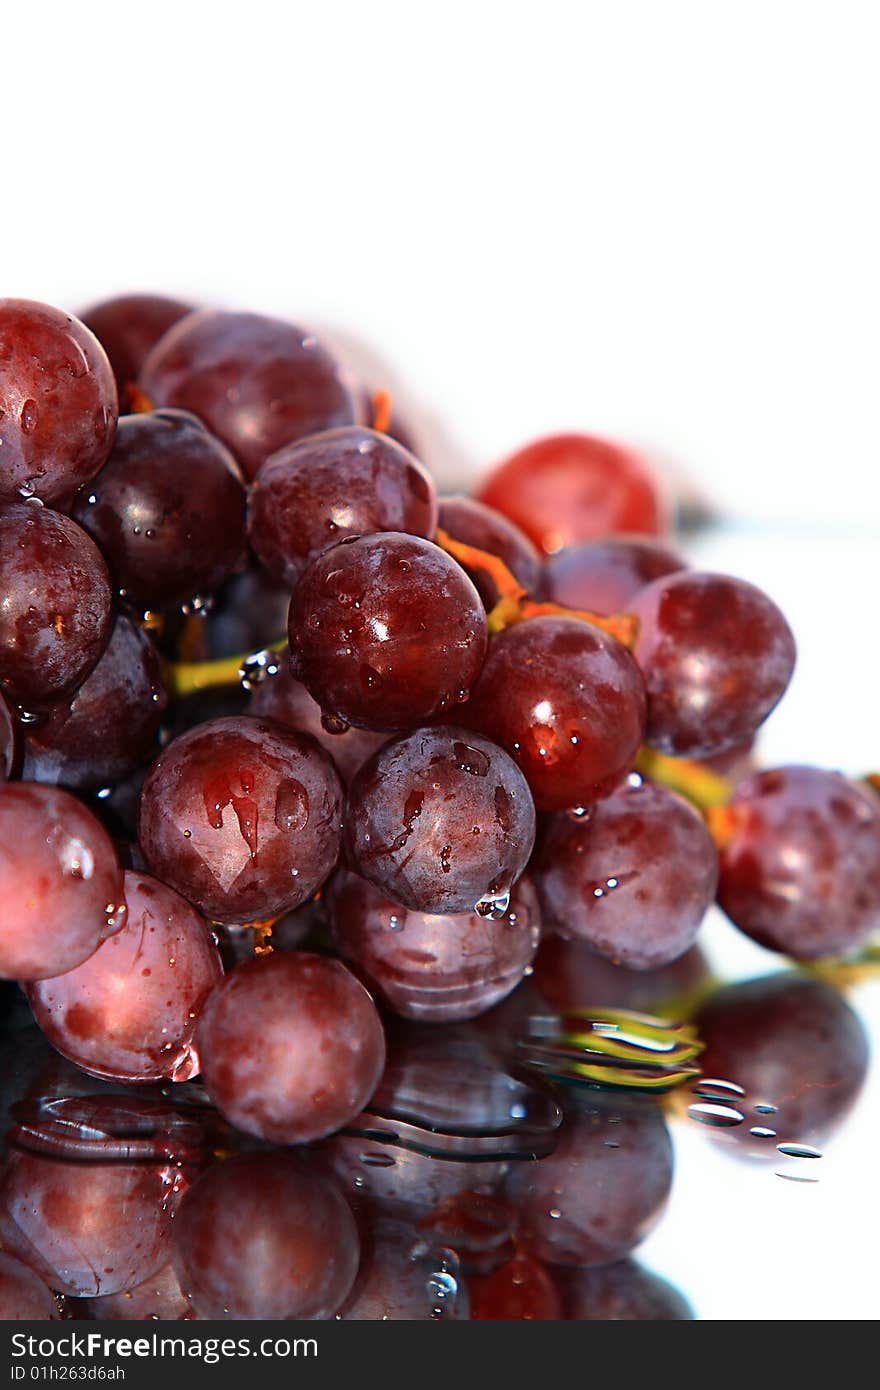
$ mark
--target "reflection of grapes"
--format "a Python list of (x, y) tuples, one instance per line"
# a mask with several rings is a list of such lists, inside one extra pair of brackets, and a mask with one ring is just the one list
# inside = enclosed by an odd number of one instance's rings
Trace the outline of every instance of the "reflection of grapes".
[(169, 1262), (147, 1281), (129, 1290), (84, 1300), (76, 1311), (78, 1316), (99, 1320), (122, 1321), (156, 1321), (193, 1319), (194, 1315), (191, 1306), (182, 1291), (173, 1265)]
[(469, 1315), (467, 1288), (458, 1274), (458, 1262), (453, 1252), (432, 1246), (416, 1228), (404, 1222), (379, 1216), (369, 1222), (360, 1271), (351, 1295), (339, 1315), (343, 1320), (465, 1320)]
[(557, 1280), (561, 1296), (564, 1317), (568, 1320), (691, 1320), (694, 1315), (685, 1298), (671, 1285), (633, 1261), (627, 1260), (600, 1268), (558, 1271)]
[(33, 1321), (55, 1320), (59, 1317), (58, 1307), (50, 1291), (33, 1270), (16, 1258), (0, 1251), (0, 1320)]

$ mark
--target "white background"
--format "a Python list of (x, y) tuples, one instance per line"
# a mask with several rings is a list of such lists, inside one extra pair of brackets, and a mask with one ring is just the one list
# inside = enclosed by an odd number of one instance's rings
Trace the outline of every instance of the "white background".
[[(411, 3), (158, 3), (7, 6), (2, 31), (3, 174), (0, 183), (0, 291), (70, 306), (132, 288), (289, 314), (350, 344), (415, 413), (431, 463), (458, 477), (544, 430), (570, 426), (622, 436), (664, 460), (734, 523), (698, 542), (695, 558), (764, 583), (787, 611), (800, 642), (801, 662), (790, 696), (765, 732), (764, 755), (862, 769), (879, 766), (876, 603), (880, 518), (878, 84), (877, 9), (872, 3), (678, 0), (601, 3)], [(656, 1268), (680, 1279), (698, 1310), (715, 1317), (875, 1316), (877, 1075), (827, 1181), (815, 1189), (705, 1161), (704, 1135), (682, 1133), (673, 1216), (645, 1248)], [(739, 966), (741, 949), (720, 931), (720, 955)]]

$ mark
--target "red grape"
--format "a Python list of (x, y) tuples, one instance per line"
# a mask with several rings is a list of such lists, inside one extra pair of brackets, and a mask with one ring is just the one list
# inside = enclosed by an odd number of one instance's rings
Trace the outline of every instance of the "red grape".
[(638, 454), (616, 443), (581, 434), (561, 434), (539, 439), (510, 456), (493, 470), (478, 489), (478, 499), (508, 516), (548, 555), (577, 542), (623, 532), (661, 535), (668, 529), (668, 507), (655, 478)]
[(258, 717), (273, 719), (286, 726), (308, 734), (315, 738), (332, 758), (343, 781), (346, 785), (365, 761), (387, 741), (385, 735), (350, 727), (339, 733), (329, 733), (323, 722), (321, 709), (303, 685), (294, 678), (285, 664), (275, 675), (269, 676), (256, 688), (250, 702), (250, 712)]
[(209, 720), (177, 738), (157, 757), (144, 782), (139, 811), (139, 840), (148, 868), (213, 919), (232, 924), (268, 918), (300, 905), (322, 884), (335, 865), (340, 843), (342, 786), (330, 758), (309, 737), (271, 722), (242, 716)]
[(357, 773), (349, 789), (346, 819), (346, 842), (353, 867), (395, 901), (422, 913), (470, 913), (502, 916), (507, 910), (511, 890), (525, 867), (535, 841), (535, 812), (524, 776), (505, 752), (480, 735), (450, 726), (436, 726), (388, 742)]
[(588, 541), (562, 550), (548, 560), (545, 568), (544, 595), (549, 600), (562, 605), (603, 615), (623, 612), (641, 589), (654, 580), (686, 568), (685, 562), (668, 545), (650, 537), (634, 536), (613, 536), (607, 538)]
[(107, 641), (111, 624), (111, 591), (106, 565), (90, 537), (70, 519), (33, 502), (0, 508), (0, 674), (0, 687), (5, 687), (9, 697), (29, 709), (42, 707), (79, 685), (97, 661)]
[[(500, 512), (472, 498), (464, 496), (452, 496), (440, 499), (439, 525), (452, 539), (499, 557), (526, 591), (533, 594), (538, 591), (542, 576), (542, 557), (528, 536)], [(487, 609), (491, 609), (500, 596), (492, 579), (482, 570), (465, 567)]]
[(0, 503), (35, 497), (46, 503), (64, 503), (100, 469), (112, 446), (118, 410), (116, 386), (106, 354), (94, 335), (78, 320), (60, 310), (32, 301), (0, 299)]
[(378, 731), (400, 731), (431, 721), (466, 701), (481, 669), (487, 646), (486, 616), (477, 591), (457, 563), (431, 542), (401, 533), (386, 533), (348, 540), (319, 555), (300, 580), (292, 597), (288, 628), (293, 670), (324, 710), (349, 724)]
[(126, 925), (101, 945), (89, 959), (67, 973), (34, 984), (26, 991), (37, 1021), (46, 1036), (61, 1053), (93, 1075), (122, 1081), (185, 1080), (199, 1069), (193, 1045), (198, 1012), (208, 993), (223, 978), (219, 954), (200, 915), (172, 889), (147, 875), (128, 871), (123, 882), (128, 911)]
[(12, 777), (17, 764), (18, 756), (18, 726), (1, 692), (0, 695), (0, 783)]
[(17, 782), (0, 785), (0, 975), (21, 980), (37, 980), (60, 974), (86, 961), (106, 937), (121, 928), (125, 920), (123, 878), (110, 837), (88, 809), (66, 791), (32, 783)]
[(343, 1197), (330, 1181), (304, 1166), (295, 1155), (278, 1152), (238, 1156), (212, 1165), (185, 1195), (174, 1227), (174, 1259), (180, 1282), (198, 1317), (210, 1319), (324, 1319), (331, 1318), (349, 1294), (359, 1266), (359, 1239), (353, 1216)]
[(107, 787), (120, 781), (148, 761), (156, 750), (158, 730), (167, 706), (160, 658), (148, 635), (127, 618), (118, 616), (107, 647), (90, 674), (75, 693), (52, 703), (38, 723), (25, 728), (24, 778), (79, 789)]
[(79, 317), (101, 342), (111, 364), (119, 390), (136, 381), (146, 358), (153, 347), (172, 325), (191, 312), (192, 307), (174, 299), (151, 294), (131, 294), (111, 298), (94, 304), (81, 311)]
[(550, 616), (530, 619), (508, 628), (494, 638), (467, 711), (467, 722), (506, 749), (521, 767), (539, 810), (559, 810), (583, 807), (614, 790), (635, 759), (644, 734), (645, 702), (643, 678), (628, 651), (612, 637), (592, 625), (575, 618)]
[(540, 1261), (523, 1251), (517, 1251), (511, 1258), (490, 1274), (471, 1278), (472, 1316), (474, 1320), (560, 1320), (562, 1315), (556, 1280)]
[(147, 1321), (192, 1320), (195, 1315), (181, 1288), (173, 1266), (170, 1262), (146, 1281), (128, 1290), (84, 1300), (76, 1315), (85, 1318), (114, 1321)]
[(366, 880), (343, 870), (331, 883), (326, 896), (337, 949), (393, 1011), (406, 1017), (431, 1021), (448, 1021), (476, 1017), (515, 989), (535, 955), (540, 935), (540, 922), (535, 893), (527, 879), (522, 878), (515, 885), (507, 911), (500, 920), (490, 920), (475, 913), (434, 915), (407, 909), (387, 898)]
[(557, 1270), (557, 1281), (565, 1320), (692, 1320), (694, 1315), (686, 1300), (676, 1288), (631, 1260), (626, 1260), (599, 1268)]
[(469, 1300), (466, 1286), (459, 1276), (459, 1261), (452, 1250), (431, 1246), (410, 1224), (379, 1215), (370, 1222), (360, 1270), (351, 1295), (338, 1315), (341, 1320), (466, 1320), (469, 1315)]
[(648, 696), (647, 742), (663, 753), (703, 759), (719, 754), (747, 741), (779, 702), (789, 683), (795, 664), (795, 641), (783, 614), (767, 596), (746, 581), (721, 575), (685, 571), (658, 579), (635, 595), (631, 606), (640, 623), (635, 655), (645, 677)]
[(302, 952), (284, 952), (258, 958), (238, 965), (210, 995), (200, 1015), (196, 1040), (204, 1081), (215, 1104), (229, 1121), (245, 1131), (278, 1144), (306, 1143), (337, 1131), (363, 1109), (378, 1084), (385, 1061), (384, 1035), (376, 1008), (366, 990), (339, 961)]
[(663, 788), (646, 783), (622, 789), (595, 806), (581, 821), (562, 814), (554, 817), (542, 844), (535, 880), (547, 929), (587, 942), (596, 951), (614, 962), (639, 970), (654, 970), (677, 959), (692, 946), (703, 917), (714, 899), (718, 878), (718, 852), (701, 815), (690, 803)]
[(123, 596), (142, 609), (186, 602), (213, 592), (237, 565), (244, 551), (245, 497), (232, 454), (191, 415), (179, 410), (165, 410), (121, 417), (114, 449), (102, 470), (79, 495), (74, 512), (77, 522), (92, 535), (109, 561)]
[(248, 477), (253, 477), (265, 459), (290, 442), (321, 430), (355, 422), (355, 403), (332, 357), (314, 338), (293, 324), (255, 314), (202, 310), (180, 320), (159, 340), (144, 364), (140, 384), (156, 405), (177, 407), (193, 412), (229, 447)]
[(430, 538), (435, 534), (438, 513), (436, 491), (429, 474), (408, 451), (388, 437), (362, 426), (349, 426), (309, 436), (283, 448), (263, 462), (249, 489), (248, 534), (252, 547), (266, 568), (278, 579), (293, 587), (312, 559), (347, 536), (366, 535), (378, 532), (400, 532)]
[(852, 950), (880, 927), (880, 804), (870, 791), (861, 789), (836, 772), (798, 765), (755, 773), (738, 786), (729, 806), (731, 832), (722, 847), (719, 902), (734, 923), (763, 945), (803, 960)]
[(58, 1319), (60, 1315), (57, 1303), (49, 1289), (33, 1270), (12, 1255), (0, 1251), (0, 1321), (42, 1321)]

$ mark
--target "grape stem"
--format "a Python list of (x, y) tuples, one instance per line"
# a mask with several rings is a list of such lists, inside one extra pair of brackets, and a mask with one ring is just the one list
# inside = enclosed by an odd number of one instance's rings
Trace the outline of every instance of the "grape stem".
[[(238, 654), (208, 661), (167, 661), (164, 670), (165, 685), (170, 695), (178, 698), (207, 689), (233, 685), (242, 679), (246, 662), (251, 653)], [(286, 637), (268, 645), (264, 650), (277, 652), (285, 650), (287, 646)]]
[(123, 389), (121, 403), (121, 413), (132, 414), (149, 413), (155, 408), (153, 400), (134, 383), (127, 383)]
[(714, 818), (718, 823), (717, 829), (727, 837), (728, 830), (722, 824), (722, 820), (730, 817), (708, 816), (708, 812), (725, 811), (733, 790), (731, 782), (699, 762), (667, 756), (643, 745), (636, 760), (636, 770), (655, 783), (683, 795), (707, 815), (714, 836), (716, 831), (711, 822)]
[(372, 397), (372, 405), (373, 415), (372, 428), (378, 433), (387, 433), (391, 423), (392, 405), (391, 393), (386, 390), (377, 390)]

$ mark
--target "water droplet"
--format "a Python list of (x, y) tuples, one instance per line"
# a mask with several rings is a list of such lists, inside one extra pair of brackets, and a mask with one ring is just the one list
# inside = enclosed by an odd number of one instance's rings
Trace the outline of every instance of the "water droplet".
[(510, 902), (510, 890), (503, 892), (491, 890), (475, 904), (474, 910), (478, 916), (491, 920), (500, 920), (507, 912)]
[(267, 650), (262, 650), (248, 656), (243, 663), (238, 672), (239, 680), (243, 689), (251, 692), (267, 679), (277, 674), (280, 668), (278, 654)]
[(822, 1157), (822, 1152), (810, 1145), (786, 1142), (777, 1145), (778, 1152), (786, 1156), (796, 1158), (810, 1159), (814, 1160)]
[(731, 1106), (717, 1103), (702, 1102), (688, 1106), (688, 1112), (689, 1116), (701, 1123), (714, 1127), (731, 1127), (741, 1124), (744, 1119), (743, 1114)]
[(775, 1105), (767, 1103), (755, 1103), (754, 1108), (755, 1112), (761, 1114), (773, 1114), (777, 1113), (777, 1108)]
[(361, 1153), (360, 1158), (361, 1163), (368, 1167), (389, 1168), (396, 1165), (396, 1161), (395, 1157), (389, 1154), (377, 1150)]
[(776, 1137), (777, 1132), (775, 1130), (761, 1126), (752, 1126), (749, 1131), (752, 1136), (759, 1138), (769, 1138)]
[(321, 723), (323, 728), (329, 735), (340, 736), (348, 732), (350, 725), (344, 720), (330, 713), (322, 713), (321, 718)]
[(745, 1096), (745, 1090), (734, 1082), (712, 1078), (703, 1078), (692, 1087), (692, 1093), (705, 1099), (713, 1099), (728, 1100), (732, 1098), (741, 1098)]
[(588, 818), (589, 814), (589, 809), (581, 805), (570, 808), (566, 813), (570, 819), (576, 822), (582, 822)]

